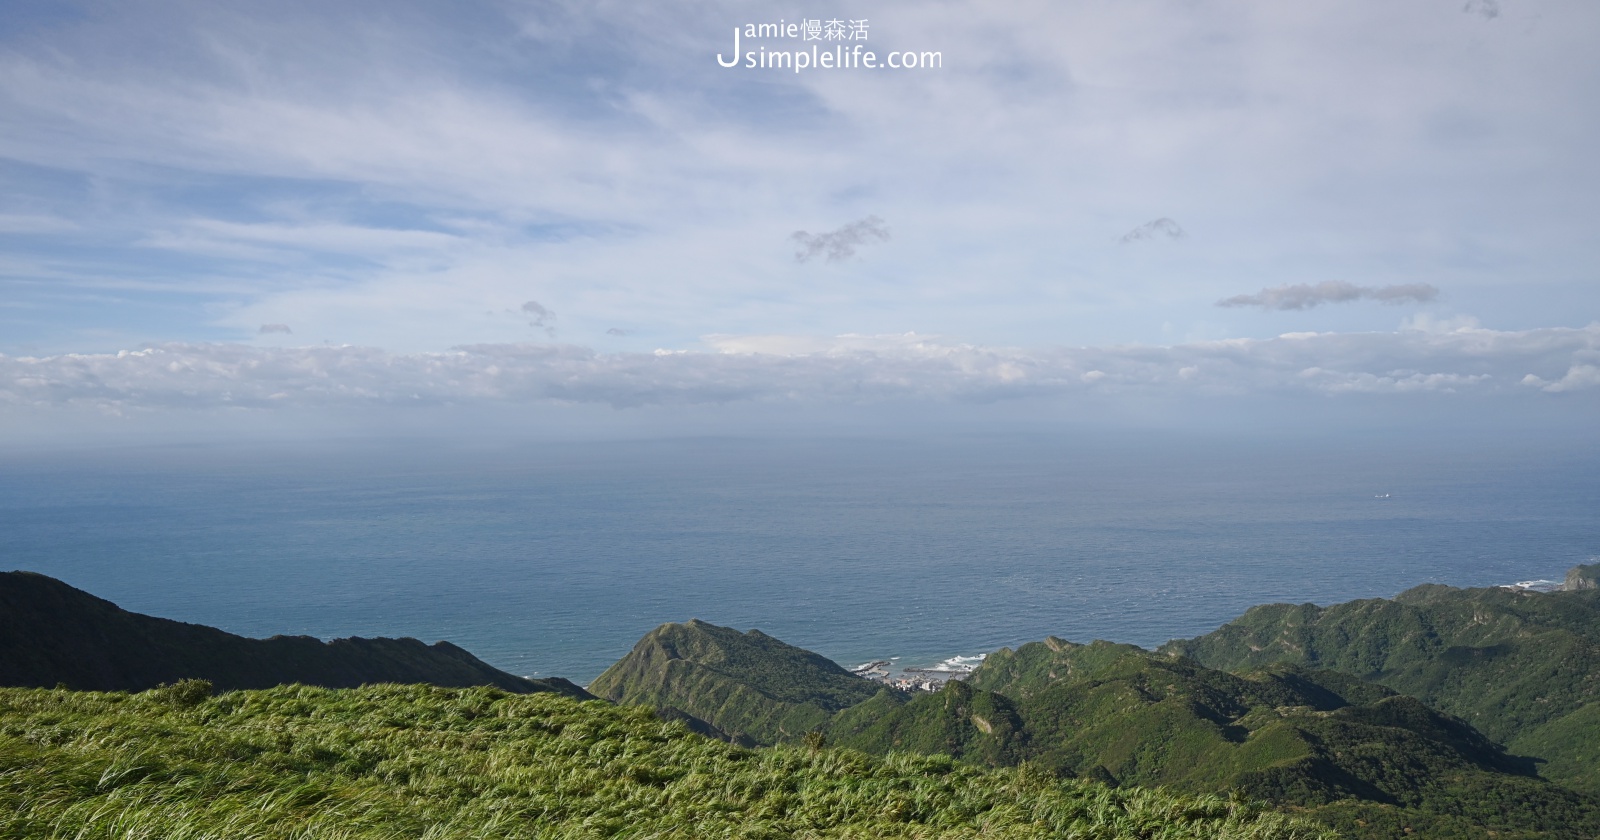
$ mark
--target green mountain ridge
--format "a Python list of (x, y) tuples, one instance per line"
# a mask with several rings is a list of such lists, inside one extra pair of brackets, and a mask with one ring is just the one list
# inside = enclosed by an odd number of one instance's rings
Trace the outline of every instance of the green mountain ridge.
[[(1543, 775), (1576, 789), (1600, 796), (1600, 661), (1600, 590), (1584, 588), (1549, 593), (1425, 585), (1405, 591), (1394, 599), (1371, 599), (1329, 606), (1275, 604), (1256, 607), (1218, 630), (1195, 639), (1171, 642), (1161, 649), (1221, 669), (1255, 668), (1281, 662), (1350, 672), (1460, 717), (1513, 750), (1544, 761)], [(1581, 577), (1582, 566), (1568, 578)]]
[(1533, 830), (1552, 837), (1592, 837), (1600, 832), (1600, 804), (1536, 777), (1534, 762), (1511, 755), (1460, 719), (1435, 711), (1419, 701), (1342, 674), (1283, 666), (1241, 675), (1205, 668), (1189, 660), (1104, 642), (1080, 646), (1053, 640), (993, 654), (966, 681), (892, 707), (868, 703), (840, 714), (828, 731), (838, 744), (880, 754), (899, 749), (946, 753), (980, 764), (1007, 766), (1023, 762), (1058, 775), (1192, 792), (1231, 793), (1301, 808), (1333, 825), (1370, 836), (1393, 836), (1361, 828), (1400, 810), (1411, 824), (1427, 824), (1436, 836), (1486, 836), (1487, 831)]
[[(692, 733), (734, 742), (708, 749), (734, 763), (709, 772), (739, 775), (756, 755), (821, 784), (763, 777), (734, 804), (716, 805), (725, 834), (743, 836), (990, 836), (1062, 836), (1060, 812), (988, 799), (1007, 816), (974, 821), (972, 792), (894, 775), (913, 765), (920, 777), (1075, 798), (1121, 786), (1129, 803), (1191, 796), (1168, 820), (1089, 829), (1089, 836), (1191, 836), (1190, 812), (1229, 821), (1239, 836), (1319, 836), (1317, 829), (1261, 821), (1207, 796), (1270, 803), (1356, 838), (1600, 838), (1600, 703), (1594, 702), (1600, 663), (1600, 595), (1579, 567), (1562, 593), (1419, 586), (1396, 597), (1333, 605), (1263, 605), (1202, 638), (1170, 642), (1157, 651), (1103, 641), (1079, 644), (1054, 637), (994, 652), (967, 679), (911, 695), (857, 676), (824, 657), (753, 630), (742, 632), (696, 620), (657, 627), (584, 691), (564, 680), (528, 680), (498, 671), (453, 645), (405, 639), (246, 639), (212, 628), (138, 615), (39, 574), (0, 574), (0, 684), (134, 691), (198, 677), (227, 692), (215, 698), (199, 682), (133, 695), (0, 688), (0, 800), (18, 816), (0, 818), (2, 836), (102, 836), (110, 827), (80, 820), (127, 806), (130, 823), (163, 835), (174, 813), (221, 808), (104, 782), (118, 768), (222, 726), (256, 700), (311, 720), (336, 718), (354, 727), (299, 758), (291, 737), (263, 747), (242, 730), (214, 744), (216, 755), (193, 752), (169, 780), (229, 773), (209, 760), (270, 767), (207, 796), (266, 813), (287, 807), (266, 791), (288, 779), (271, 772), (330, 773), (327, 789), (305, 801), (337, 801), (405, 834), (432, 819), (467, 837), (467, 812), (502, 825), (458, 799), (434, 801), (397, 823), (399, 789), (415, 805), (429, 796), (407, 787), (425, 751), (436, 789), (453, 772), (493, 774), (513, 756), (477, 768), (471, 746), (454, 758), (438, 753), (446, 729), (512, 710), (583, 723), (554, 732), (637, 731), (570, 754), (585, 767), (609, 766), (621, 778), (538, 808), (613, 834), (649, 823), (658, 837), (698, 836), (699, 819), (680, 810), (664, 824), (631, 809), (686, 776), (648, 757), (651, 743), (710, 744)], [(599, 697), (653, 709), (616, 718), (575, 717), (552, 706), (516, 706), (505, 693), (544, 695), (546, 704)], [(73, 762), (95, 752), (104, 733), (125, 729), (149, 735), (98, 770)], [(359, 741), (431, 732), (382, 758), (360, 752)], [(539, 735), (537, 722), (490, 724), (473, 739)], [(891, 776), (888, 811), (852, 798)], [(82, 712), (97, 721), (73, 737), (59, 724)], [(477, 798), (522, 790), (503, 781), (483, 781)], [(510, 823), (503, 836), (568, 836)], [(468, 690), (399, 686), (351, 687), (380, 682), (482, 687)], [(716, 798), (697, 782), (679, 793), (707, 804)], [(518, 771), (525, 779), (565, 765), (547, 755), (543, 767)], [(1081, 829), (1114, 812), (1103, 810), (1072, 817)], [(315, 808), (280, 815), (313, 826)], [(249, 836), (300, 836), (284, 824)], [(820, 815), (803, 802), (825, 800), (836, 810)], [(287, 682), (346, 687), (323, 693)], [(134, 776), (162, 777), (161, 761)], [(195, 822), (172, 836), (212, 830)], [(181, 723), (195, 709), (201, 729)], [(302, 724), (273, 720), (286, 733)], [(590, 773), (573, 765), (563, 779)]]
[(879, 685), (855, 675), (822, 656), (782, 642), (756, 630), (745, 633), (693, 619), (683, 624), (665, 624), (645, 635), (631, 651), (588, 686), (591, 693), (618, 703), (647, 705), (669, 714), (684, 714), (714, 727), (736, 742), (753, 745), (793, 740), (823, 726), (835, 713), (870, 699), (882, 689)]
[[(695, 735), (728, 736), (701, 718), (671, 706), (624, 708), (601, 703), (565, 680), (529, 681), (496, 670), (453, 645), (404, 639), (246, 639), (212, 628), (135, 614), (43, 575), (0, 574), (0, 676), (25, 685), (58, 684), (63, 688), (0, 688), (0, 837), (583, 837), (625, 835), (665, 837), (1219, 837), (1306, 840), (1330, 836), (1316, 825), (1226, 799), (1133, 789), (1119, 791), (1021, 768), (990, 768), (907, 752), (875, 759), (855, 750), (783, 745), (753, 752)], [(873, 701), (902, 704), (906, 697), (849, 673), (830, 661), (757, 632), (741, 633), (695, 621), (648, 635), (612, 674), (656, 676), (664, 694), (717, 721), (760, 715), (774, 740), (806, 735), (835, 713)], [(708, 688), (721, 695), (708, 712), (699, 702)], [(456, 680), (479, 685), (470, 689), (438, 687)]]
[[(1054, 637), (993, 653), (968, 677), (933, 693), (904, 694), (855, 677), (808, 652), (770, 637), (697, 622), (659, 627), (590, 688), (614, 700), (679, 710), (756, 743), (790, 742), (816, 729), (833, 745), (884, 756), (907, 751), (993, 767), (1026, 767), (1048, 775), (1201, 794), (1225, 793), (1290, 806), (1357, 837), (1514, 837), (1592, 838), (1600, 835), (1600, 801), (1541, 778), (1539, 762), (1506, 749), (1465, 720), (1370, 679), (1370, 670), (1355, 674), (1268, 657), (1228, 671), (1183, 655), (1175, 644), (1158, 652), (1107, 642), (1077, 644)], [(1424, 588), (1408, 593), (1398, 612), (1410, 621), (1394, 640), (1375, 633), (1347, 633), (1342, 641), (1353, 651), (1430, 650), (1428, 605), (1454, 590)], [(1491, 639), (1526, 627), (1529, 619), (1481, 611), (1464, 624)], [(1581, 605), (1558, 603), (1517, 607), (1580, 627), (1585, 620)], [(1393, 601), (1366, 607), (1391, 612)]]
[(204, 679), (220, 690), (263, 688), (292, 683), (338, 688), (377, 683), (420, 683), (456, 687), (487, 685), (518, 693), (555, 692), (583, 699), (589, 694), (565, 678), (527, 679), (496, 669), (448, 641), (429, 645), (412, 638), (337, 639), (327, 643), (307, 636), (278, 636), (268, 639), (249, 639), (213, 628), (134, 613), (47, 576), (29, 572), (0, 573), (0, 685), (24, 687), (64, 686), (78, 690), (141, 691), (185, 679)]
[(886, 689), (871, 700), (841, 712), (829, 721), (824, 731), (833, 743), (879, 755), (904, 750), (925, 754), (942, 754), (988, 766), (1015, 766), (1025, 759), (1028, 740), (1021, 714), (1013, 700), (996, 693), (972, 688), (955, 680), (938, 692), (922, 693), (910, 698)]

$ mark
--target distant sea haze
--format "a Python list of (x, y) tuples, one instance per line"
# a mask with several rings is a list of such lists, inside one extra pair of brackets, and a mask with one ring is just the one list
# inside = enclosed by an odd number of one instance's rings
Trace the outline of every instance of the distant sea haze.
[(1100, 638), (1149, 646), (1206, 632), (1256, 604), (1386, 597), (1425, 581), (1473, 587), (1552, 578), (1600, 553), (1600, 454), (1428, 442), (1376, 447), (1367, 441), (1324, 442), (1314, 447), (1236, 439), (1103, 437), (1066, 440), (700, 440), (548, 445), (469, 451), (410, 446), (237, 449), (171, 448), (70, 455), (6, 455), (0, 462), (0, 552), (6, 568), (40, 571), (139, 612), (217, 626), (242, 635), (399, 636), (451, 640), (505, 671), (589, 682), (656, 624), (696, 618), (769, 634), (850, 665), (898, 656), (896, 666), (929, 665), (1053, 635), (1079, 642)]

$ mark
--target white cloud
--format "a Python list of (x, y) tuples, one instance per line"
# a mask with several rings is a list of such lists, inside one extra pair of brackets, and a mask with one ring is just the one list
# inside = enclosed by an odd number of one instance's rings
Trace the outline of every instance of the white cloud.
[(1439, 290), (1432, 285), (1423, 283), (1400, 284), (1377, 287), (1365, 287), (1342, 281), (1325, 281), (1317, 284), (1294, 284), (1262, 289), (1259, 293), (1251, 295), (1238, 295), (1219, 301), (1216, 306), (1227, 307), (1255, 306), (1271, 310), (1293, 310), (1310, 309), (1325, 303), (1351, 302), (1364, 299), (1375, 300), (1388, 304), (1431, 302), (1438, 296)]
[(1584, 328), (1297, 335), (1263, 340), (1240, 339), (1179, 345), (1025, 349), (961, 344), (913, 334), (812, 339), (775, 336), (716, 336), (707, 340), (715, 352), (602, 353), (576, 346), (477, 345), (439, 353), (398, 354), (362, 347), (253, 348), (236, 345), (173, 344), (111, 354), (0, 358), (0, 403), (16, 409), (76, 406), (114, 412), (229, 406), (268, 410), (281, 406), (340, 406), (558, 402), (626, 407), (733, 403), (868, 404), (888, 401), (981, 402), (1036, 397), (1069, 399), (1078, 394), (1201, 396), (1278, 393), (1363, 394), (1473, 394), (1511, 400), (1526, 399), (1532, 384), (1546, 391), (1575, 391), (1600, 386), (1600, 323)]
[(1482, 326), (1478, 318), (1462, 315), (1445, 318), (1429, 313), (1420, 313), (1402, 320), (1401, 329), (1435, 333), (1444, 333), (1477, 330)]
[(0, 213), (0, 233), (23, 234), (48, 234), (69, 232), (79, 230), (82, 226), (70, 220), (54, 216), (31, 214), (8, 214)]
[(1534, 386), (1544, 391), (1554, 393), (1600, 387), (1600, 366), (1593, 364), (1579, 364), (1571, 367), (1558, 381), (1548, 381), (1529, 373), (1523, 380), (1523, 384)]
[[(0, 184), (0, 224), (30, 238), (0, 263), (28, 304), (56, 307), (54, 335), (2, 347), (100, 348), (72, 329), (100, 317), (113, 335), (251, 339), (260, 323), (291, 322), (299, 336), (410, 352), (526, 338), (525, 321), (484, 319), (533, 296), (562, 314), (562, 336), (585, 342), (616, 328), (651, 325), (610, 347), (681, 346), (706, 333), (818, 335), (915, 329), (955, 334), (980, 344), (1159, 341), (1163, 321), (1179, 336), (1260, 335), (1259, 318), (1211, 305), (1236, 291), (1331, 279), (1379, 289), (1438, 282), (1473, 311), (1507, 313), (1508, 324), (1567, 323), (1596, 307), (1593, 289), (1541, 295), (1598, 262), (1600, 246), (1588, 230), (1600, 185), (1593, 149), (1600, 119), (1586, 104), (1600, 80), (1600, 61), (1587, 36), (1600, 24), (1600, 5), (1584, 0), (1473, 6), (1350, 0), (985, 5), (887, 0), (872, 7), (874, 45), (944, 51), (939, 72), (766, 74), (718, 68), (713, 56), (733, 24), (794, 14), (785, 4), (715, 2), (668, 7), (568, 2), (480, 6), (464, 13), (396, 0), (379, 15), (357, 7), (134, 2), (0, 33), (0, 155), (66, 184), (14, 202)], [(870, 211), (894, 221), (895, 244), (823, 271), (795, 264), (783, 238), (798, 227), (861, 218)], [(1129, 224), (1158, 212), (1187, 225), (1203, 233), (1178, 248), (1116, 246)], [(1321, 307), (1295, 329), (1367, 330), (1393, 325), (1381, 307)], [(847, 254), (846, 227), (801, 242)], [(90, 297), (116, 285), (134, 305), (99, 307)]]
[(1318, 388), (1330, 393), (1400, 393), (1434, 391), (1452, 393), (1486, 383), (1494, 377), (1489, 374), (1424, 373), (1418, 371), (1400, 370), (1379, 374), (1364, 372), (1332, 371), (1314, 367), (1301, 371), (1300, 376)]
[(391, 229), (343, 224), (322, 223), (297, 225), (274, 223), (245, 224), (201, 219), (191, 221), (177, 230), (158, 232), (147, 238), (143, 244), (155, 247), (207, 251), (238, 244), (323, 253), (362, 255), (389, 255), (397, 252), (442, 250), (465, 244), (461, 237), (436, 231)]

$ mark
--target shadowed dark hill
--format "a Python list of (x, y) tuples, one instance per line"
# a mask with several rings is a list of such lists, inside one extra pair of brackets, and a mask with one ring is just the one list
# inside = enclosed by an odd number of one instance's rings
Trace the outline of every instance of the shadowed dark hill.
[(188, 678), (209, 680), (218, 690), (257, 689), (292, 683), (339, 688), (381, 683), (423, 683), (451, 687), (490, 685), (516, 693), (555, 692), (586, 699), (587, 692), (565, 679), (528, 680), (496, 669), (447, 641), (428, 645), (413, 638), (341, 639), (326, 643), (307, 636), (279, 636), (264, 640), (241, 637), (213, 628), (134, 613), (47, 576), (29, 572), (0, 573), (0, 685), (24, 687), (64, 686), (79, 690), (138, 691)]

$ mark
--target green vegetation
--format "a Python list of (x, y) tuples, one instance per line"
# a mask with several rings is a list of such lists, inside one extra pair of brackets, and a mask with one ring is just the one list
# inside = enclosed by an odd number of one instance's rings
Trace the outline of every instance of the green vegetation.
[(964, 760), (993, 765), (1027, 764), (1050, 773), (1129, 785), (1237, 795), (1302, 808), (1309, 815), (1362, 837), (1399, 836), (1424, 824), (1434, 837), (1520, 836), (1590, 838), (1600, 833), (1600, 804), (1535, 777), (1531, 762), (1512, 757), (1464, 722), (1347, 675), (1282, 666), (1241, 676), (1205, 668), (1191, 661), (1104, 642), (1079, 646), (1054, 639), (992, 654), (968, 681), (899, 704), (878, 699), (838, 715), (828, 733), (834, 742), (877, 754), (894, 749), (947, 752)]
[(1540, 770), (1541, 774), (1573, 789), (1600, 795), (1600, 703), (1590, 703), (1569, 714), (1520, 735), (1507, 746), (1518, 755), (1533, 756), (1544, 762)]
[(882, 686), (852, 674), (830, 660), (753, 630), (746, 633), (692, 619), (688, 623), (663, 625), (642, 638), (631, 652), (598, 677), (588, 688), (596, 695), (623, 704), (638, 704), (679, 712), (708, 723), (741, 744), (769, 744), (798, 739), (827, 723), (834, 713), (872, 698)]
[(1490, 737), (1545, 762), (1543, 775), (1575, 789), (1600, 796), (1600, 711), (1594, 708), (1600, 700), (1600, 589), (1539, 593), (1499, 589), (1466, 589), (1431, 585), (1416, 587), (1391, 600), (1366, 600), (1326, 607), (1275, 604), (1253, 608), (1236, 621), (1197, 639), (1170, 643), (1163, 651), (1189, 656), (1209, 666), (1233, 670), (1290, 662), (1353, 673), (1467, 720)]
[[(969, 678), (934, 693), (904, 694), (851, 674), (825, 658), (764, 635), (691, 621), (655, 629), (590, 687), (601, 696), (651, 709), (611, 707), (563, 680), (529, 681), (496, 670), (454, 646), (406, 640), (245, 639), (210, 628), (139, 616), (40, 575), (0, 574), (0, 683), (150, 689), (141, 694), (0, 688), (0, 837), (120, 838), (613, 837), (1317, 837), (1326, 826), (1360, 838), (1596, 838), (1600, 823), (1600, 590), (1578, 587), (1552, 594), (1420, 586), (1392, 600), (1259, 607), (1214, 633), (1151, 652), (1133, 646), (1048, 639), (992, 654)], [(345, 686), (397, 681), (434, 683), (333, 690), (292, 685), (260, 691), (224, 690), (298, 680)], [(1260, 813), (1243, 802), (1272, 802), (1313, 822)]]
[(136, 695), (32, 689), (0, 689), (0, 836), (26, 838), (162, 838), (166, 840), (300, 838), (606, 838), (1120, 838), (1304, 840), (1326, 836), (1323, 828), (1219, 797), (1195, 797), (1056, 779), (1028, 767), (992, 771), (953, 762), (947, 757), (898, 754), (879, 759), (811, 739), (811, 744), (751, 750), (691, 734), (681, 723), (660, 720), (648, 711), (549, 694), (517, 695), (486, 687), (469, 689), (385, 685), (339, 690), (291, 686), (210, 696), (208, 685), (187, 683)]
[(886, 689), (872, 700), (840, 713), (826, 728), (832, 742), (878, 754), (906, 750), (927, 754), (948, 754), (971, 762), (994, 766), (1014, 766), (1026, 758), (1024, 725), (1014, 703), (1002, 695), (973, 688), (955, 681), (938, 693), (925, 693), (910, 700)]
[[(909, 696), (816, 664), (813, 655), (764, 636), (694, 622), (660, 628), (592, 687), (606, 696), (701, 716), (727, 732), (754, 733), (767, 742), (811, 738), (877, 755), (911, 751), (991, 767), (1028, 767), (1030, 772), (1124, 786), (1161, 787), (1193, 794), (1225, 794), (1289, 806), (1357, 837), (1397, 837), (1425, 830), (1430, 837), (1516, 837), (1592, 838), (1600, 834), (1600, 802), (1537, 777), (1535, 763), (1509, 754), (1466, 722), (1352, 674), (1280, 663), (1229, 674), (1180, 655), (1103, 642), (1076, 644), (1055, 638), (993, 653), (968, 679), (935, 692)], [(870, 685), (877, 693), (846, 706)], [(1369, 638), (1360, 643), (1378, 650), (1385, 645)]]
[(1100, 671), (1131, 653), (1144, 653), (1142, 649), (1135, 646), (1098, 641), (1088, 645), (1078, 644), (1052, 636), (1043, 641), (1024, 644), (1015, 651), (1005, 648), (988, 655), (980, 666), (964, 681), (975, 687), (1003, 693), (1023, 699), (1057, 682), (1070, 680), (1083, 676), (1085, 671)]
[(0, 685), (46, 687), (60, 685), (76, 689), (137, 691), (189, 678), (204, 679), (223, 689), (264, 688), (291, 682), (342, 688), (383, 682), (426, 683), (445, 686), (491, 685), (518, 693), (552, 691), (582, 698), (590, 695), (565, 679), (528, 680), (496, 669), (446, 641), (429, 646), (415, 639), (341, 639), (326, 643), (311, 637), (244, 638), (209, 627), (136, 614), (47, 576), (28, 572), (0, 573)]

